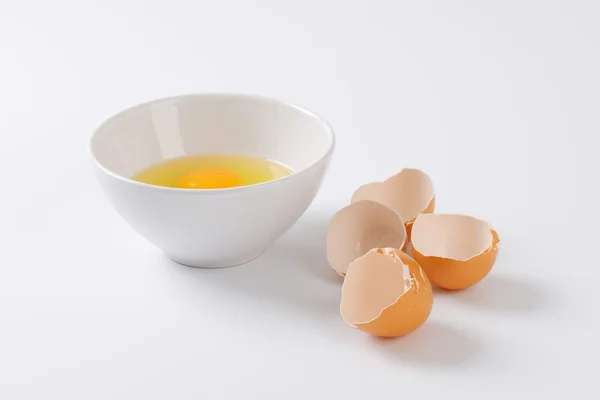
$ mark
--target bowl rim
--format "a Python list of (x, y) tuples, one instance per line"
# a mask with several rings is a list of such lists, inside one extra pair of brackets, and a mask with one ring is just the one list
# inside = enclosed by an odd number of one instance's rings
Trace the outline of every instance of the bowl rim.
[[(336, 147), (336, 136), (334, 130), (327, 120), (318, 114), (292, 102), (268, 96), (244, 93), (224, 92), (199, 92), (160, 98), (137, 104), (119, 111), (103, 121), (93, 132), (88, 143), (88, 150), (97, 168), (112, 177), (129, 184), (156, 190), (167, 192), (186, 194), (220, 194), (247, 191), (275, 184), (284, 181), (294, 179), (301, 174), (308, 173), (329, 161)], [(330, 140), (329, 147), (319, 159), (304, 169), (297, 171), (292, 170), (291, 174), (272, 180), (255, 184), (228, 188), (200, 189), (177, 188), (154, 185), (137, 181), (117, 173), (104, 166), (95, 155), (93, 148), (94, 140), (105, 127), (115, 119), (127, 113), (137, 109), (149, 107), (158, 103), (197, 97), (232, 98), (255, 100), (270, 103), (276, 103), (286, 105), (316, 119), (322, 123)]]

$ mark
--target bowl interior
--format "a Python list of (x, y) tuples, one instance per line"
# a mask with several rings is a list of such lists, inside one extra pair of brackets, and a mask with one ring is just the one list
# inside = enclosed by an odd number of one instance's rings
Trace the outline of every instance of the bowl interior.
[(127, 178), (144, 168), (164, 160), (187, 155), (221, 153), (245, 154), (281, 162), (296, 172), (302, 171), (324, 158), (333, 146), (333, 132), (325, 121), (306, 110), (291, 104), (271, 99), (244, 95), (209, 94), (185, 96), (160, 100), (134, 107), (112, 117), (97, 130), (92, 139), (91, 150), (98, 163), (107, 170)]

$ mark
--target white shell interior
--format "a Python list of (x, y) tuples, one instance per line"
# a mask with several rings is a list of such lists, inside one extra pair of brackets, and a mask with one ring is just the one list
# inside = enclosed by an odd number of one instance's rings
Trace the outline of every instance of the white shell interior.
[(413, 248), (425, 256), (432, 256), (465, 261), (484, 252), (492, 245), (493, 237), (490, 225), (486, 222), (470, 216), (445, 214), (422, 214), (416, 219), (412, 229), (411, 239)]
[(304, 170), (324, 157), (333, 146), (334, 138), (330, 126), (317, 116), (301, 108), (285, 102), (255, 96), (226, 94), (200, 94), (160, 100), (129, 109), (113, 117), (98, 129), (92, 139), (91, 150), (98, 163), (106, 169), (121, 176), (129, 177), (144, 168), (165, 160), (186, 155), (221, 153), (229, 153), (251, 155), (280, 162), (296, 172)]
[(434, 191), (433, 184), (429, 176), (420, 170), (408, 168), (382, 182), (377, 182), (364, 185), (357, 189), (352, 198), (352, 202), (363, 200), (371, 200), (376, 201), (389, 207), (397, 212), (406, 223), (412, 220), (426, 209), (434, 196)]
[(395, 303), (410, 287), (406, 283), (410, 278), (410, 271), (408, 266), (392, 253), (381, 254), (375, 248), (352, 263), (345, 278), (342, 290), (341, 313), (344, 320), (352, 325), (370, 322), (378, 317), (384, 309)]
[(406, 237), (406, 230), (403, 222), (396, 212), (376, 202), (366, 200), (351, 204), (337, 212), (332, 219), (328, 228), (327, 237), (327, 258), (334, 269), (339, 273), (345, 273), (350, 263), (374, 248), (390, 247), (399, 249), (403, 247)]

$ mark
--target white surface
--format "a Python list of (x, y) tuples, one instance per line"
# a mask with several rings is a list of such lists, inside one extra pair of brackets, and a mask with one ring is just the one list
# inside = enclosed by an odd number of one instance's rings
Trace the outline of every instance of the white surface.
[[(3, 2), (0, 8), (0, 108), (2, 200), (0, 278), (0, 399), (207, 399), (400, 398), (491, 399), (516, 398), (598, 398), (600, 271), (598, 264), (598, 144), (600, 97), (600, 4), (596, 1), (411, 2), (305, 1), (107, 1)], [(154, 98), (197, 91), (256, 92), (297, 102), (326, 117), (338, 134), (338, 145), (329, 176), (307, 215), (260, 259), (247, 267), (213, 271), (196, 270), (172, 264), (128, 227), (104, 199), (94, 178), (86, 146), (94, 128), (109, 116), (126, 107)], [(405, 166), (421, 167), (432, 176), (439, 211), (471, 214), (489, 221), (502, 238), (499, 260), (489, 276), (471, 291), (436, 295), (430, 320), (416, 333), (398, 341), (377, 341), (345, 325), (339, 314), (340, 281), (324, 261), (324, 228), (334, 211), (346, 204), (358, 185), (387, 177)]]
[[(106, 122), (93, 134), (91, 150), (100, 184), (105, 194), (119, 214), (140, 234), (167, 254), (168, 258), (186, 266), (217, 268), (234, 266), (256, 259), (300, 218), (315, 198), (331, 160), (335, 142), (332, 130), (326, 121), (296, 106), (275, 100), (252, 96), (206, 94), (165, 99), (129, 109)], [(202, 153), (236, 153), (273, 159), (292, 168), (296, 172), (278, 180), (257, 185), (217, 190), (186, 190), (142, 184), (129, 178), (137, 172), (167, 159)], [(176, 154), (170, 151), (175, 148), (180, 148)]]

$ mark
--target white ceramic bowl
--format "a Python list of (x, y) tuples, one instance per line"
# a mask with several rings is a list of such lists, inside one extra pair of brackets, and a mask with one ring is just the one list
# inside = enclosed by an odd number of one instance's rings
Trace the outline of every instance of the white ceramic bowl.
[[(295, 223), (308, 207), (317, 193), (330, 162), (335, 144), (334, 134), (327, 122), (309, 111), (289, 103), (257, 96), (226, 94), (200, 94), (163, 99), (140, 105), (117, 114), (98, 128), (90, 142), (99, 181), (106, 195), (123, 218), (140, 234), (163, 251), (172, 260), (185, 265), (200, 267), (223, 267), (245, 263), (259, 256), (276, 239)], [(180, 189), (155, 186), (131, 180), (133, 174), (153, 164), (176, 157), (204, 153), (230, 153), (252, 155), (281, 162), (293, 170), (293, 174), (277, 180), (255, 185), (224, 189)]]

